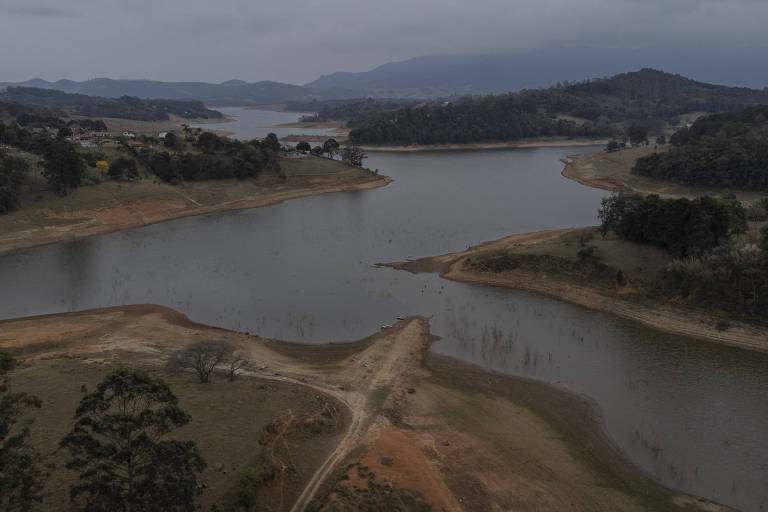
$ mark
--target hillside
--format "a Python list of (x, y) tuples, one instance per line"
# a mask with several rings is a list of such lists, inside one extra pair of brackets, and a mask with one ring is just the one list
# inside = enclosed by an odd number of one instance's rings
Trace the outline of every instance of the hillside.
[(168, 120), (171, 113), (185, 118), (218, 118), (223, 117), (220, 112), (208, 109), (199, 101), (157, 100), (144, 100), (136, 97), (124, 96), (117, 98), (111, 98), (63, 92), (54, 90), (30, 87), (8, 87), (4, 92), (0, 93), (0, 99), (20, 103), (64, 110), (74, 114), (92, 117), (109, 117), (145, 121)]
[(530, 88), (546, 87), (559, 81), (580, 81), (590, 77), (606, 77), (630, 70), (648, 67), (676, 72), (702, 81), (728, 85), (761, 88), (768, 86), (768, 69), (763, 64), (768, 57), (766, 48), (740, 48), (733, 49), (712, 47), (614, 48), (571, 47), (542, 49), (523, 53), (460, 55), (428, 55), (397, 62), (391, 62), (364, 72), (340, 72), (324, 75), (306, 86), (319, 90), (338, 88), (353, 90), (357, 96), (433, 99), (455, 95), (498, 94)]
[(620, 74), (608, 79), (590, 80), (576, 84), (477, 98), (464, 98), (454, 102), (433, 102), (421, 106), (372, 115), (355, 121), (356, 128), (349, 135), (358, 144), (429, 144), (487, 142), (551, 136), (578, 137), (621, 137), (632, 124), (642, 125), (654, 132), (660, 132), (678, 125), (682, 114), (698, 112), (717, 112), (728, 111), (768, 102), (768, 91), (708, 84), (652, 69), (644, 69), (638, 72)]
[(702, 186), (764, 190), (768, 189), (768, 106), (764, 105), (731, 112), (714, 115), (699, 119), (690, 128), (684, 127), (672, 136), (673, 147), (670, 151), (651, 155), (639, 159), (632, 170), (634, 174)]

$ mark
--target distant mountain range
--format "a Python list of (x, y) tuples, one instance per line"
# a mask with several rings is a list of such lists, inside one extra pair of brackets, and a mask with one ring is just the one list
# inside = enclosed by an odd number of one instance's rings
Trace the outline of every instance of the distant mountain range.
[(107, 97), (133, 96), (143, 98), (203, 101), (207, 106), (250, 106), (365, 97), (429, 99), (508, 92), (549, 86), (561, 82), (609, 76), (648, 67), (681, 74), (705, 82), (762, 89), (768, 85), (768, 48), (555, 48), (515, 54), (473, 55), (435, 55), (388, 63), (366, 72), (355, 73), (339, 72), (323, 76), (305, 85), (295, 85), (271, 81), (251, 82), (232, 80), (218, 84), (199, 82), (164, 82), (145, 80), (118, 80), (100, 78), (79, 82), (64, 80), (53, 82), (35, 79), (20, 83), (0, 83), (0, 88), (10, 85), (53, 89), (65, 92)]
[(427, 99), (457, 95), (495, 94), (549, 86), (561, 82), (604, 77), (645, 68), (652, 68), (682, 75), (704, 82), (761, 89), (768, 86), (768, 48), (645, 48), (637, 49), (615, 48), (555, 48), (516, 54), (479, 55), (430, 55), (399, 62), (388, 63), (367, 72), (355, 73), (340, 72), (323, 76), (306, 86), (317, 90), (342, 89), (355, 91), (358, 96)]
[(41, 79), (34, 79), (18, 83), (0, 83), (0, 88), (12, 86), (52, 89), (64, 92), (111, 98), (127, 96), (149, 99), (165, 99), (187, 101), (201, 101), (210, 106), (253, 106), (285, 103), (291, 101), (304, 101), (348, 98), (355, 96), (356, 92), (331, 89), (324, 91), (316, 91), (308, 87), (269, 81), (250, 83), (239, 80), (232, 80), (218, 84), (199, 82), (165, 82), (145, 80), (118, 80), (106, 78), (98, 78), (80, 82), (63, 79), (52, 83)]

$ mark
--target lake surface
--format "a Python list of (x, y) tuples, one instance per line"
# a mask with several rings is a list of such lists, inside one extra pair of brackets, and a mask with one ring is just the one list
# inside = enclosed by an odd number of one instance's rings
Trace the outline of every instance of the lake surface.
[(443, 338), (432, 349), (499, 371), (545, 381), (590, 397), (601, 409), (609, 435), (639, 465), (668, 485), (749, 511), (763, 510), (768, 503), (768, 400), (768, 356), (665, 335), (601, 314), (525, 292), (452, 283), (431, 275), (417, 275), (374, 267), (374, 263), (439, 254), (513, 233), (592, 224), (603, 193), (560, 177), (562, 156), (593, 151), (597, 148), (545, 148), (533, 149), (371, 155), (366, 164), (396, 179), (388, 188), (304, 198), (265, 208), (188, 218), (70, 243), (35, 248), (0, 258), (0, 317), (5, 318), (134, 303), (156, 303), (173, 307), (197, 321), (283, 339), (315, 342), (361, 339), (401, 315), (418, 314), (429, 316), (433, 332)]
[(191, 126), (207, 130), (218, 130), (234, 132), (236, 137), (248, 140), (258, 137), (263, 138), (270, 132), (274, 133), (280, 138), (292, 135), (323, 136), (336, 136), (332, 129), (289, 127), (279, 127), (278, 125), (298, 122), (302, 116), (309, 116), (313, 113), (284, 112), (233, 107), (212, 107), (234, 120), (233, 122), (217, 123), (194, 124)]

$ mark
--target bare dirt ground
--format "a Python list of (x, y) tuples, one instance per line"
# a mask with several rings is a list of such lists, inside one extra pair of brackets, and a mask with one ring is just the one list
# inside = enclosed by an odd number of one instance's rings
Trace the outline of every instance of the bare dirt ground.
[(474, 149), (479, 150), (498, 149), (521, 148), (552, 147), (569, 147), (603, 145), (607, 144), (608, 140), (598, 139), (578, 139), (556, 138), (536, 138), (534, 139), (522, 139), (513, 141), (501, 142), (454, 144), (418, 145), (400, 146), (370, 145), (361, 146), (363, 150), (377, 152), (403, 152), (426, 151), (465, 150), (470, 150)]
[(391, 182), (390, 178), (326, 159), (307, 156), (300, 158), (283, 158), (280, 163), (288, 179), (262, 175), (257, 179), (190, 182), (175, 186), (147, 179), (135, 183), (109, 182), (81, 187), (63, 198), (49, 191), (34, 191), (21, 198), (22, 207), (17, 211), (0, 216), (0, 254), (35, 246), (84, 238), (184, 217), (216, 212), (266, 206), (297, 198), (313, 195), (354, 190), (363, 190), (384, 186)]
[[(246, 350), (255, 363), (249, 374), (255, 383), (271, 382), (285, 391), (263, 394), (263, 383), (251, 390), (253, 399), (274, 410), (289, 400), (295, 414), (313, 405), (292, 398), (290, 385), (313, 391), (302, 396), (324, 396), (349, 409), (342, 432), (324, 437), (335, 444), (311, 450), (312, 467), (305, 461), (293, 491), (272, 510), (584, 510), (728, 510), (663, 487), (629, 464), (602, 433), (597, 414), (584, 399), (544, 384), (491, 374), (426, 351), (432, 340), (426, 318), (411, 317), (362, 341), (350, 344), (314, 345), (289, 344), (197, 324), (169, 309), (147, 304), (0, 322), (0, 347), (28, 361), (13, 377), (18, 390), (34, 390), (50, 407), (32, 427), (55, 436), (71, 419), (71, 411), (48, 401), (46, 395), (59, 395), (59, 388), (79, 386), (84, 378), (98, 382), (99, 373), (115, 365), (137, 364), (161, 367), (171, 352), (202, 339), (224, 339)], [(236, 419), (245, 419), (249, 378), (242, 378), (244, 390), (229, 401), (226, 382), (203, 385), (180, 382), (192, 376), (168, 375), (173, 388), (205, 426), (194, 433), (212, 454), (224, 430), (244, 427), (230, 426), (227, 411), (239, 411)], [(243, 449), (244, 435), (257, 436), (256, 431), (232, 432), (239, 440), (223, 447), (232, 456), (228, 476), (209, 471), (209, 495), (226, 499), (237, 480), (237, 469), (248, 465), (236, 456), (253, 454)], [(219, 395), (198, 396), (202, 389), (219, 389)], [(82, 365), (97, 369), (87, 378)], [(55, 492), (63, 493), (65, 478)], [(284, 400), (275, 405), (270, 396)]]
[(661, 151), (666, 151), (668, 147), (648, 147), (631, 148), (609, 153), (603, 151), (594, 154), (571, 156), (563, 160), (566, 165), (562, 172), (563, 176), (588, 186), (605, 190), (633, 192), (645, 195), (654, 194), (667, 198), (677, 198), (681, 197), (694, 198), (705, 195), (720, 196), (733, 193), (741, 200), (749, 203), (760, 198), (760, 194), (750, 191), (720, 190), (689, 186), (667, 181), (631, 174), (632, 169), (637, 159)]
[[(617, 286), (611, 279), (610, 283), (567, 274), (549, 266), (538, 270), (522, 268), (497, 273), (476, 271), (467, 265), (468, 260), (479, 255), (501, 250), (510, 250), (520, 253), (534, 254), (538, 252), (549, 254), (553, 252), (552, 246), (537, 252), (536, 247), (545, 247), (578, 229), (564, 229), (510, 236), (473, 247), (465, 251), (411, 261), (383, 265), (416, 273), (439, 273), (443, 278), (467, 283), (514, 288), (542, 294), (592, 309), (609, 313), (667, 332), (760, 352), (768, 352), (768, 328), (726, 319), (723, 312), (670, 302), (658, 297), (648, 301), (641, 293), (635, 293), (631, 285)], [(729, 322), (728, 330), (720, 330), (716, 327), (721, 319)], [(628, 247), (625, 251), (636, 252), (635, 256), (642, 256), (642, 248)]]

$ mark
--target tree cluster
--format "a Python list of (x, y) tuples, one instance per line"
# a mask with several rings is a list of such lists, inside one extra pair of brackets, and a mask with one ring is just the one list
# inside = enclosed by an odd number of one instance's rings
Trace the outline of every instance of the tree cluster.
[(625, 240), (640, 243), (657, 245), (665, 248), (676, 257), (700, 256), (723, 243), (734, 233), (740, 233), (746, 230), (745, 210), (737, 200), (705, 197), (692, 200), (684, 199), (662, 199), (656, 195), (646, 196), (619, 194), (603, 199), (599, 214), (602, 232), (612, 231)]
[(697, 121), (689, 128), (682, 128), (671, 137), (673, 148), (665, 152), (638, 159), (632, 172), (636, 174), (701, 186), (766, 190), (768, 186), (768, 106), (760, 106), (729, 113), (708, 116)]
[(198, 136), (195, 144), (201, 153), (172, 153), (165, 151), (153, 151), (149, 149), (142, 149), (138, 156), (140, 162), (163, 181), (174, 183), (185, 181), (196, 181), (233, 178), (244, 179), (258, 176), (262, 171), (281, 172), (278, 160), (280, 144), (274, 134), (270, 134), (262, 141), (254, 140), (245, 142), (218, 136), (209, 132), (203, 132)]

